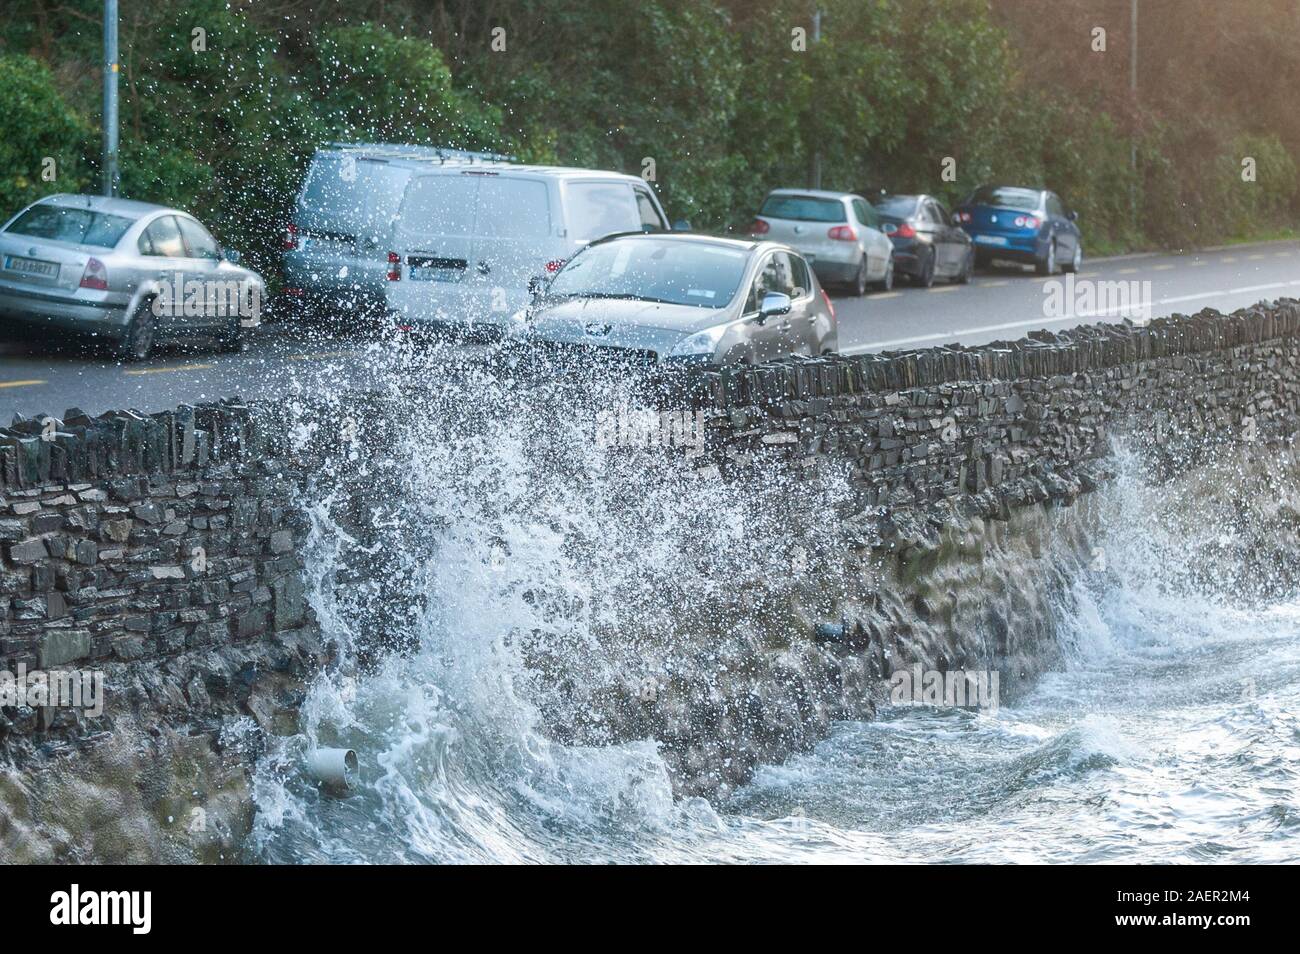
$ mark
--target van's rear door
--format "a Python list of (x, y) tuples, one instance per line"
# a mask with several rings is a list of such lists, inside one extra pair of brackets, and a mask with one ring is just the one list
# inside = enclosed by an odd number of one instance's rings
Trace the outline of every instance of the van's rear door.
[(479, 292), (479, 304), (489, 312), (489, 320), (499, 321), (528, 304), (530, 281), (546, 276), (546, 263), (564, 257), (564, 241), (553, 236), (552, 185), (545, 176), (503, 170), (479, 175), (472, 282)]
[(299, 247), (285, 255), (286, 274), (292, 283), (319, 293), (337, 294), (343, 300), (361, 293), (377, 294), (381, 289), (386, 271), (389, 240), (407, 172), (381, 159), (358, 157), (344, 152), (318, 151), (301, 193), (295, 217)]
[(474, 232), (480, 177), (463, 175), (456, 169), (412, 177), (408, 184), (395, 223), (392, 242), (400, 260), (400, 280), (386, 283), (388, 305), (402, 317), (411, 322), (465, 322), (476, 311), (477, 273), (474, 269)]

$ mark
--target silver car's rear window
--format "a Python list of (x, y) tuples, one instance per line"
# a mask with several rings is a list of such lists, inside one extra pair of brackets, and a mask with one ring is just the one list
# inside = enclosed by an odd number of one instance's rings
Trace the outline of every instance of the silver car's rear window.
[(114, 248), (133, 222), (131, 218), (84, 209), (46, 204), (31, 207), (23, 213), (5, 230), (9, 233), (103, 248)]
[(847, 222), (844, 204), (839, 200), (799, 195), (772, 195), (767, 198), (762, 207), (759, 214), (766, 217), (800, 221), (823, 222)]

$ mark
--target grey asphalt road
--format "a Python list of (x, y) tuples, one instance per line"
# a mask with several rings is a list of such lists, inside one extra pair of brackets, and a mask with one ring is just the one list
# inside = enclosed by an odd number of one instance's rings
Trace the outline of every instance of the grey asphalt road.
[[(1087, 282), (1138, 282), (1133, 290), (1153, 317), (1211, 307), (1224, 311), (1283, 296), (1300, 297), (1300, 242), (1291, 241), (1170, 255), (1141, 256), (1085, 263), (1064, 311), (1051, 310), (1066, 297), (1065, 276), (1048, 279), (1014, 267), (982, 271), (969, 286), (938, 285), (928, 290), (901, 285), (890, 293), (873, 293), (860, 299), (836, 296), (841, 350), (849, 353), (923, 347), (954, 342), (971, 345), (1019, 337), (1036, 328), (1064, 329), (1077, 324), (1119, 317), (1082, 298)], [(267, 326), (245, 354), (218, 354), (198, 343), (166, 349), (147, 362), (125, 366), (78, 348), (0, 342), (0, 420), (7, 421), (16, 413), (32, 416), (77, 407), (94, 415), (108, 409), (135, 408), (149, 413), (185, 403), (231, 396), (281, 398), (298, 392), (331, 391), (368, 384), (396, 345), (386, 340), (297, 324)], [(432, 358), (452, 363), (475, 349), (470, 345)]]

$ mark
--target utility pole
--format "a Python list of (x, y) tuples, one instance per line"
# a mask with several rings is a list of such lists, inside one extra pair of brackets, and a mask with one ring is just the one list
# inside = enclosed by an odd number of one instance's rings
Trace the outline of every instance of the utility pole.
[(103, 35), (104, 57), (103, 86), (103, 149), (101, 170), (102, 182), (102, 191), (105, 196), (116, 196), (118, 189), (118, 76), (120, 66), (118, 44), (118, 0), (104, 0), (104, 26)]
[(1130, 157), (1131, 177), (1130, 196), (1133, 225), (1136, 229), (1138, 216), (1137, 201), (1137, 139), (1136, 116), (1138, 100), (1137, 78), (1138, 60), (1138, 0), (1131, 0), (1130, 49), (1130, 93), (1134, 117), (1134, 124), (1131, 134), (1131, 153)]
[[(812, 189), (821, 189), (822, 185), (821, 153), (819, 146), (814, 148), (811, 164), (810, 179)], [(814, 45), (821, 40), (821, 12), (818, 8), (813, 14), (812, 21), (812, 41)]]

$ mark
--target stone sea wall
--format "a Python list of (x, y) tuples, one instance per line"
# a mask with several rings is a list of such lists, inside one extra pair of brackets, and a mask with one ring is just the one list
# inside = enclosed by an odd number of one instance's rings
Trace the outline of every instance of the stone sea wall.
[[(663, 647), (652, 692), (640, 683), (583, 684), (542, 705), (558, 737), (580, 741), (658, 738), (682, 793), (713, 793), (818, 738), (832, 718), (871, 713), (880, 680), (901, 666), (999, 669), (1012, 681), (1030, 675), (1051, 658), (1053, 637), (1038, 604), (1049, 587), (1024, 577), (1022, 560), (1057, 530), (1049, 508), (1071, 503), (1108, 476), (1117, 439), (1142, 446), (1162, 468), (1187, 469), (1236, 444), (1270, 449), (1293, 441), (1300, 407), (1300, 303), (1286, 300), (1224, 316), (1211, 311), (1133, 326), (1099, 325), (978, 347), (783, 361), (768, 366), (689, 372), (673, 382), (672, 399), (704, 411), (706, 456), (696, 463), (733, 481), (760, 479), (766, 468), (841, 476), (851, 495), (843, 517), (852, 544), (833, 562), (834, 596), (791, 588), (788, 606), (751, 631), (698, 647)], [(328, 472), (350, 505), (352, 525), (364, 528), (375, 484), (364, 468), (382, 466), (391, 434), (368, 423), (377, 415), (411, 413), (390, 396), (361, 395), (307, 410), (232, 401), (149, 415), (128, 412), (20, 420), (0, 430), (0, 669), (96, 669), (105, 672), (110, 703), (98, 719), (32, 706), (0, 708), (0, 750), (14, 764), (65, 746), (89, 745), (124, 721), (206, 733), (215, 744), (230, 720), (250, 718), (268, 732), (292, 732), (303, 687), (328, 656), (307, 601), (304, 560), (311, 479)], [(997, 565), (998, 551), (1020, 554)], [(1001, 595), (980, 598), (980, 584)]]

